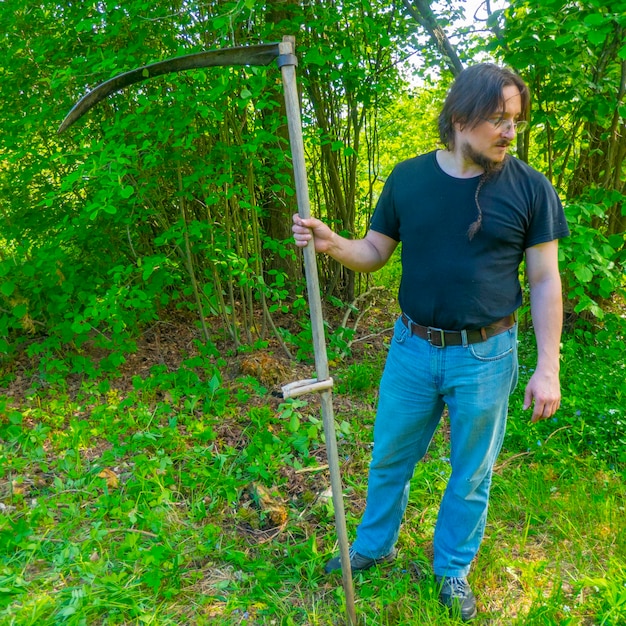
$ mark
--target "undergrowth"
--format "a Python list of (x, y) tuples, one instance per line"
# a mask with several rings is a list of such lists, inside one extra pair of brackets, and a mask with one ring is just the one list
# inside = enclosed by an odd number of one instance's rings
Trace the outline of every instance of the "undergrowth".
[[(87, 379), (69, 389), (62, 379), (32, 388), (23, 398), (3, 395), (0, 404), (0, 623), (17, 625), (150, 624), (234, 624), (328, 625), (345, 623), (341, 578), (323, 575), (323, 564), (337, 549), (323, 432), (317, 397), (286, 401), (274, 394), (277, 378), (266, 378), (276, 358), (267, 347), (257, 355), (258, 371), (200, 354), (186, 357), (175, 367), (156, 364), (134, 377)], [(512, 399), (508, 433), (494, 478), (490, 515), (485, 540), (470, 575), (480, 609), (478, 624), (622, 624), (626, 622), (625, 425), (623, 386), (626, 351), (618, 326), (603, 334), (563, 336), (563, 406), (555, 418), (532, 426), (521, 409), (523, 388), (535, 364), (532, 334), (521, 334), (521, 382)], [(425, 460), (417, 466), (396, 562), (354, 577), (360, 623), (382, 625), (457, 623), (439, 606), (430, 568), (432, 535), (439, 502), (449, 471), (445, 419)], [(349, 534), (353, 535), (363, 509), (378, 377), (383, 368), (384, 350), (371, 345), (336, 363), (334, 400)], [(283, 377), (298, 373), (278, 369)]]

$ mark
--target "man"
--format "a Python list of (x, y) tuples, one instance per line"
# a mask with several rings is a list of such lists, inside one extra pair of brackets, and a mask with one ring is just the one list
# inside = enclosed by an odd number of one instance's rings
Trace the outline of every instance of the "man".
[[(399, 294), (400, 310), (380, 387), (366, 508), (350, 553), (352, 569), (358, 571), (393, 559), (400, 525), (408, 499), (409, 484), (416, 463), (425, 455), (445, 405), (449, 408), (451, 475), (441, 503), (434, 535), (434, 572), (440, 588), (440, 602), (451, 608), (456, 605), (464, 621), (476, 616), (476, 601), (466, 577), (483, 538), (492, 470), (503, 441), (509, 397), (518, 381), (516, 311), (523, 301), (518, 270), (524, 256), (530, 289), (531, 311), (538, 350), (537, 366), (525, 390), (524, 409), (533, 406), (532, 421), (551, 417), (560, 406), (559, 349), (562, 324), (562, 299), (557, 257), (558, 239), (569, 234), (559, 197), (546, 178), (506, 152), (509, 145), (526, 124), (529, 107), (528, 87), (516, 74), (492, 64), (480, 64), (463, 70), (451, 87), (439, 117), (439, 133), (445, 148), (397, 164), (386, 182), (365, 238), (357, 240), (342, 238), (317, 219), (294, 218), (293, 231), (296, 244), (303, 247), (313, 239), (317, 251), (328, 254), (354, 271), (371, 272), (381, 268), (402, 241), (402, 276)], [(338, 556), (326, 564), (326, 572), (341, 568)]]

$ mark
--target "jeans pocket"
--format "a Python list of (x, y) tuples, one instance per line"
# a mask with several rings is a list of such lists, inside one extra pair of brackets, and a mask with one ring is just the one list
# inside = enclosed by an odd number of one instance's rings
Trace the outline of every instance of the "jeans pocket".
[(517, 335), (515, 327), (488, 339), (487, 341), (471, 344), (469, 346), (470, 353), (477, 359), (481, 361), (497, 361), (513, 353), (516, 347)]
[(408, 329), (402, 320), (402, 318), (398, 318), (395, 323), (394, 329), (394, 333), (393, 338), (396, 343), (401, 344), (405, 343), (408, 336)]

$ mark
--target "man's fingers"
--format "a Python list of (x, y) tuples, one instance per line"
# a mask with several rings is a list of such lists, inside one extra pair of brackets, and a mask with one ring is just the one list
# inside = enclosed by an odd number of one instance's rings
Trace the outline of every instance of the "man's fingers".
[(532, 413), (531, 421), (534, 422), (540, 421), (549, 417), (550, 415), (546, 413), (546, 405), (540, 404), (536, 401)]
[(292, 218), (293, 221), (292, 230), (294, 237), (294, 241), (297, 246), (302, 247), (306, 246), (312, 238), (312, 233), (310, 227), (308, 227), (303, 219), (296, 213)]
[(533, 422), (541, 421), (541, 420), (550, 418), (556, 413), (560, 406), (560, 400), (542, 402), (535, 400), (535, 403), (531, 420)]
[(312, 228), (317, 220), (311, 217), (309, 218), (301, 218), (298, 213), (293, 215), (292, 219), (295, 225), (305, 228)]

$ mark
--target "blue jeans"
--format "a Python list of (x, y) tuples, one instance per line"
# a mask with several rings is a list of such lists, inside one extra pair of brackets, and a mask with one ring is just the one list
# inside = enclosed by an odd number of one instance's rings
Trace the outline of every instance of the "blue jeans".
[(369, 476), (366, 510), (358, 529), (354, 547), (358, 553), (373, 558), (388, 554), (395, 545), (408, 500), (410, 483), (416, 463), (425, 455), (446, 405), (449, 411), (451, 475), (442, 499), (434, 535), (434, 573), (441, 576), (466, 577), (483, 538), (493, 466), (500, 451), (505, 431), (509, 397), (518, 381), (517, 326), (480, 343), (439, 348), (416, 336), (398, 318), (381, 383), (378, 409), (374, 429), (374, 444)]

